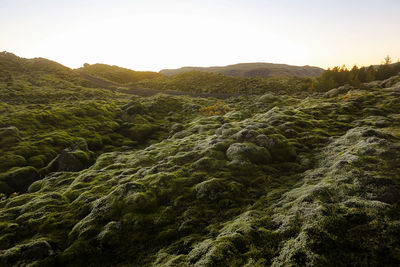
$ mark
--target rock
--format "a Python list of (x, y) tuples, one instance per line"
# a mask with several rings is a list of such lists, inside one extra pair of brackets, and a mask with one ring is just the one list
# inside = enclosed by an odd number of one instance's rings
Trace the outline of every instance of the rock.
[(234, 135), (233, 136), (234, 139), (238, 141), (245, 141), (254, 142), (257, 135), (257, 132), (253, 130), (244, 129), (238, 132)]
[[(38, 171), (34, 167), (28, 166), (27, 167), (23, 167), (12, 170), (6, 173), (0, 175), (0, 181), (4, 182), (5, 183), (15, 192), (25, 192), (31, 183), (32, 183), (40, 178)], [(7, 192), (3, 192), (1, 193), (5, 193)], [(7, 190), (9, 190), (8, 187)]]
[(70, 148), (64, 149), (56, 158), (51, 161), (45, 169), (45, 173), (57, 171), (80, 171), (86, 168), (90, 165), (91, 161), (91, 156), (90, 156), (87, 144), (84, 139), (81, 139), (76, 141), (72, 144)]
[(100, 243), (103, 247), (111, 247), (121, 243), (119, 232), (121, 230), (122, 226), (121, 222), (117, 221), (111, 221), (103, 227), (103, 230), (98, 234), (97, 238)]
[(232, 161), (236, 160), (243, 161), (247, 161), (258, 164), (266, 164), (270, 162), (271, 160), (271, 156), (269, 152), (266, 148), (260, 147), (254, 144), (250, 143), (235, 143), (231, 145), (230, 146), (226, 153), (227, 158)]
[(273, 102), (277, 100), (278, 100), (280, 99), (276, 96), (270, 93), (266, 93), (268, 94), (265, 94), (258, 98), (257, 103), (262, 103), (264, 104)]
[(33, 265), (38, 265), (37, 261), (41, 260), (54, 254), (54, 252), (52, 248), (48, 242), (44, 240), (39, 239), (26, 244), (19, 245), (11, 248), (7, 250), (0, 251), (0, 266), (31, 266), (31, 264), (37, 262)]
[(18, 128), (11, 126), (12, 127), (1, 128), (0, 131), (0, 146), (7, 146), (12, 145), (21, 141), (21, 137)]
[(29, 193), (31, 193), (36, 192), (40, 190), (42, 186), (42, 180), (38, 180), (38, 181), (33, 182), (29, 187), (27, 191)]
[(239, 194), (240, 190), (240, 186), (236, 183), (229, 183), (225, 180), (216, 178), (212, 178), (212, 179), (204, 181), (200, 183), (195, 186), (196, 198), (211, 201), (218, 201), (222, 199), (226, 199), (233, 198)]
[(133, 100), (128, 103), (128, 104), (123, 107), (123, 111), (126, 115), (130, 116), (136, 114), (141, 114), (145, 112), (145, 110), (143, 106), (140, 102), (136, 100)]
[(262, 147), (264, 147), (268, 149), (271, 149), (275, 144), (275, 140), (264, 135), (258, 135), (256, 138), (256, 144)]
[(278, 162), (290, 161), (294, 161), (296, 158), (296, 150), (294, 146), (290, 144), (286, 138), (282, 135), (276, 134), (272, 135), (266, 136), (265, 135), (261, 135), (257, 136), (257, 144), (262, 147), (265, 147), (270, 153), (273, 161)]
[(179, 123), (176, 123), (171, 126), (170, 134), (174, 134), (183, 130), (184, 129), (183, 125)]
[(219, 167), (223, 166), (223, 164), (221, 162), (210, 157), (204, 157), (200, 159), (193, 163), (193, 165), (192, 165), (195, 170), (199, 170), (210, 171), (217, 169)]
[(73, 172), (82, 170), (86, 168), (88, 164), (89, 160), (88, 156), (86, 155), (88, 154), (83, 151), (79, 150), (75, 151), (72, 152), (67, 150), (64, 150), (45, 168), (51, 172), (54, 171), (71, 171)]
[(9, 195), (13, 193), (14, 191), (6, 182), (2, 181), (0, 181), (0, 193), (7, 195)]
[(379, 85), (384, 88), (388, 88), (391, 87), (400, 82), (400, 77), (398, 74), (397, 76), (393, 76), (387, 79), (382, 81)]
[(381, 88), (381, 84), (380, 86), (381, 82), (379, 81), (373, 81), (371, 82), (362, 84), (360, 87), (360, 88), (367, 89)]
[(119, 198), (124, 198), (128, 196), (129, 195), (139, 192), (145, 192), (146, 190), (146, 189), (142, 184), (131, 182), (127, 182), (129, 183), (122, 184), (117, 187), (111, 194), (114, 196), (116, 196)]
[(29, 244), (21, 249), (21, 260), (26, 261), (28, 261), (39, 260), (51, 255), (54, 254), (54, 253), (50, 245), (47, 241), (41, 240), (43, 241), (35, 241)]
[(330, 90), (323, 95), (326, 97), (335, 97), (341, 94), (342, 94), (346, 93), (352, 89), (353, 89), (353, 87), (349, 85), (343, 85), (345, 86), (341, 86), (337, 88), (335, 88)]

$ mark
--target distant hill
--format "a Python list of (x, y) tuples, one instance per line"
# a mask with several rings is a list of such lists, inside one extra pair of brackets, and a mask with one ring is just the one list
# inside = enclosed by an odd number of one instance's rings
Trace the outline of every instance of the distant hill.
[(115, 94), (109, 90), (103, 90), (99, 88), (107, 88), (111, 86), (99, 86), (99, 82), (92, 82), (93, 79), (89, 79), (73, 70), (56, 62), (43, 58), (34, 58), (30, 59), (19, 57), (9, 52), (0, 52), (0, 100), (9, 103), (45, 103), (57, 101), (63, 101), (67, 99), (103, 99), (107, 97), (114, 97)]
[(185, 72), (192, 71), (201, 71), (218, 73), (223, 74), (228, 76), (241, 77), (292, 77), (296, 76), (301, 77), (316, 77), (320, 75), (324, 71), (322, 68), (309, 66), (295, 66), (283, 64), (265, 63), (240, 63), (238, 64), (230, 65), (226, 66), (204, 67), (184, 67), (177, 69), (165, 69), (160, 71), (160, 73), (166, 75), (170, 76)]
[(85, 63), (84, 66), (76, 70), (78, 73), (90, 75), (120, 84), (127, 84), (137, 82), (142, 80), (155, 78), (163, 75), (156, 72), (146, 71), (136, 71), (129, 69), (124, 68), (113, 65), (101, 64), (90, 64)]
[(151, 88), (151, 89), (162, 90), (182, 91), (194, 93), (214, 93), (219, 94), (223, 93), (228, 94), (262, 94), (268, 92), (282, 93), (285, 92), (303, 92), (309, 89), (312, 83), (312, 79), (307, 77), (273, 77), (269, 78), (259, 77), (233, 77), (218, 73), (199, 71), (189, 71), (170, 76), (164, 75), (154, 79), (141, 81), (134, 84), (138, 87)]
[(43, 58), (36, 58), (28, 59), (17, 56), (9, 52), (4, 51), (0, 53), (0, 75), (6, 73), (21, 74), (44, 73), (51, 75), (61, 76), (64, 78), (79, 79), (79, 75), (78, 75), (71, 69), (56, 62)]
[(14, 83), (14, 86), (20, 88), (24, 87), (37, 86), (41, 87), (46, 86), (56, 88), (69, 88), (72, 86), (77, 86), (94, 87), (94, 84), (90, 81), (81, 77), (81, 76), (73, 70), (54, 61), (43, 58), (34, 58), (30, 59), (19, 57), (9, 52), (4, 51), (0, 53), (0, 82)]

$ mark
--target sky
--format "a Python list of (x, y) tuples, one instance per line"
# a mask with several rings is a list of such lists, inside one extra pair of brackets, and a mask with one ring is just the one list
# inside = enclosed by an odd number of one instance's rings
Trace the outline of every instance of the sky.
[(0, 51), (8, 51), (25, 58), (42, 57), (50, 59), (72, 68), (80, 67), (85, 63), (104, 63), (139, 70), (157, 71), (167, 68), (176, 68), (184, 66), (218, 66), (246, 62), (263, 62), (318, 66), (323, 68), (345, 65), (367, 66), (381, 63), (386, 55), (390, 55), (395, 63), (400, 57), (400, 0), (229, 0), (71, 0), (0, 0)]

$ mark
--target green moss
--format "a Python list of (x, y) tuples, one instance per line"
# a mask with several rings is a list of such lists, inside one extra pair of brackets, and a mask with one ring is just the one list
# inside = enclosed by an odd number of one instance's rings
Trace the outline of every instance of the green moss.
[(40, 168), (45, 166), (47, 161), (47, 160), (46, 156), (42, 155), (37, 155), (28, 159), (28, 164), (36, 168)]
[[(37, 171), (34, 167), (23, 167), (21, 168), (16, 168), (11, 170), (6, 173), (2, 174), (0, 174), (0, 181), (4, 182), (5, 183), (16, 192), (22, 192), (26, 191), (26, 190), (31, 183), (38, 179), (39, 179), (39, 175)], [(1, 192), (4, 193), (6, 192)]]
[[(222, 116), (206, 117), (199, 113), (199, 108), (214, 105), (218, 100), (160, 95), (147, 98), (135, 97), (132, 101), (115, 99), (107, 101), (79, 99), (42, 105), (0, 104), (0, 128), (14, 126), (19, 129), (21, 140), (1, 150), (3, 159), (8, 162), (15, 156), (27, 157), (23, 163), (17, 160), (11, 164), (27, 164), (52, 163), (38, 171), (31, 166), (7, 165), (0, 175), (0, 189), (8, 195), (0, 197), (0, 261), (12, 254), (10, 265), (71, 266), (278, 266), (361, 265), (398, 266), (400, 186), (398, 179), (399, 154), (397, 132), (400, 109), (396, 91), (374, 89), (370, 92), (349, 93), (346, 99), (328, 98), (322, 95), (314, 95), (304, 99), (286, 95), (246, 96), (220, 101), (236, 111)], [(43, 257), (24, 257), (24, 250), (29, 251), (36, 247)], [(370, 117), (376, 112), (387, 119)], [(14, 186), (25, 187), (17, 195)]]
[(126, 136), (130, 138), (135, 141), (142, 142), (152, 136), (159, 128), (159, 126), (152, 124), (143, 124), (139, 125), (136, 125), (129, 128), (126, 132)]

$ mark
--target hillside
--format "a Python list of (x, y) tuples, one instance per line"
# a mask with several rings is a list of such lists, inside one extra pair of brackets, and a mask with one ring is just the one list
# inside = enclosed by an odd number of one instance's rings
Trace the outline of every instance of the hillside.
[(230, 65), (226, 66), (206, 67), (184, 67), (177, 69), (165, 69), (160, 71), (160, 73), (169, 76), (191, 71), (200, 71), (218, 73), (229, 76), (238, 77), (263, 77), (268, 78), (272, 77), (276, 78), (287, 77), (316, 77), (320, 75), (324, 70), (318, 67), (306, 66), (295, 66), (283, 64), (263, 63), (241, 63), (239, 64)]
[(142, 81), (132, 84), (136, 86), (160, 90), (165, 91), (169, 90), (199, 93), (232, 94), (240, 95), (247, 94), (262, 94), (268, 92), (273, 92), (282, 94), (287, 93), (305, 93), (310, 89), (312, 82), (311, 78), (298, 77), (284, 78), (269, 78), (257, 77), (249, 78), (228, 76), (218, 73), (198, 71), (189, 71), (170, 76), (163, 76), (156, 78)]
[(135, 82), (160, 86), (163, 82), (177, 90), (189, 90), (192, 83), (194, 90), (207, 92), (228, 86), (230, 91), (241, 94), (225, 99), (206, 98), (160, 94), (149, 97), (141, 97), (110, 90), (91, 88), (78, 84), (82, 77), (56, 64), (48, 70), (24, 68), (22, 63), (6, 61), (0, 86), (0, 266), (348, 266), (400, 266), (400, 228), (400, 75), (386, 80), (310, 93), (307, 87), (260, 91), (264, 95), (254, 95), (242, 86), (255, 81), (266, 82), (261, 78), (228, 77), (220, 74), (192, 72)]
[(104, 99), (110, 97), (115, 94), (108, 90), (98, 89), (91, 81), (84, 78), (71, 69), (51, 60), (41, 58), (25, 59), (8, 52), (0, 52), (0, 104), (44, 104), (56, 101), (64, 101), (74, 99)]
[(155, 72), (145, 71), (136, 71), (116, 66), (113, 66), (105, 64), (84, 64), (84, 66), (76, 70), (76, 72), (90, 75), (123, 85), (136, 82), (147, 79), (150, 79), (163, 76)]
[(0, 52), (0, 79), (3, 81), (12, 82), (12, 79), (23, 79), (28, 82), (32, 81), (37, 83), (50, 84), (52, 80), (63, 80), (78, 85), (89, 85), (86, 81), (80, 78), (73, 70), (58, 63), (44, 58), (38, 58), (28, 59), (19, 57), (11, 53), (3, 51), (4, 52)]

